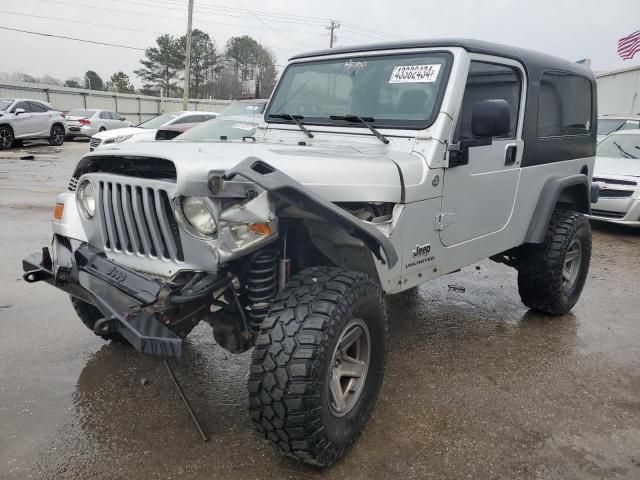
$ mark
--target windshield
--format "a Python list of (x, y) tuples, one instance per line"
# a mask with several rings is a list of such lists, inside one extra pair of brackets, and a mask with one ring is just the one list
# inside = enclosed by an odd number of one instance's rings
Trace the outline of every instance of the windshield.
[(420, 53), (416, 54), (359, 57), (294, 64), (287, 67), (272, 99), (267, 114), (267, 120), (271, 122), (287, 122), (287, 119), (271, 119), (268, 115), (301, 115), (305, 124), (330, 124), (363, 126), (357, 123), (347, 123), (340, 119), (331, 119), (331, 116), (357, 116), (369, 119), (376, 128), (383, 127), (418, 129), (427, 128), (435, 119), (446, 84), (451, 56), (445, 53)]
[(14, 100), (0, 100), (0, 111), (4, 111), (6, 110), (12, 105), (13, 101)]
[(264, 111), (266, 104), (263, 100), (263, 102), (236, 102), (229, 105), (218, 115), (218, 118), (222, 117), (239, 116), (252, 116), (261, 115)]
[(152, 129), (156, 129), (164, 125), (178, 116), (177, 114), (166, 113), (146, 121), (142, 123), (137, 126), (139, 128)]
[(176, 137), (175, 141), (219, 141), (221, 136), (225, 136), (229, 140), (233, 140), (242, 139), (240, 138), (254, 135), (256, 128), (256, 124), (251, 122), (246, 122), (235, 120), (223, 120), (215, 119), (200, 124), (190, 129), (184, 133)]
[(69, 117), (82, 117), (86, 118), (90, 117), (95, 113), (94, 111), (82, 110), (73, 110), (67, 113), (68, 118)]
[(640, 134), (615, 134), (604, 139), (597, 145), (597, 156), (603, 157), (626, 158), (640, 158)]
[(598, 119), (597, 135), (607, 135), (615, 131), (621, 130), (636, 129), (640, 128), (640, 120), (624, 119)]

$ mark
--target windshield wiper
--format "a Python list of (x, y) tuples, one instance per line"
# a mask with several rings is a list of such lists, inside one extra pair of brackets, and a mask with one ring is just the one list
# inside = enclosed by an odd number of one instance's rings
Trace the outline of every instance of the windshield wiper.
[(276, 118), (287, 119), (291, 120), (310, 138), (314, 138), (314, 135), (299, 121), (304, 119), (304, 116), (300, 115), (295, 115), (284, 113), (279, 114), (269, 114), (269, 118)]
[(330, 120), (341, 120), (353, 123), (360, 123), (366, 126), (382, 143), (387, 144), (389, 143), (389, 140), (376, 129), (370, 122), (375, 122), (375, 119), (370, 117), (361, 117), (357, 115), (350, 115), (330, 115)]
[(633, 155), (628, 152), (619, 144), (615, 141), (613, 141), (613, 143), (622, 154), (626, 157), (632, 159), (637, 159), (637, 157)]

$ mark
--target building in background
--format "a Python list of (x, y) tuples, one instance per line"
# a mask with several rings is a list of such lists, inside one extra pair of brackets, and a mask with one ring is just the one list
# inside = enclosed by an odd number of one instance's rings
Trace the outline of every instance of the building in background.
[(609, 72), (596, 72), (598, 91), (598, 115), (619, 115), (623, 116), (632, 115), (640, 115), (640, 65), (636, 66)]

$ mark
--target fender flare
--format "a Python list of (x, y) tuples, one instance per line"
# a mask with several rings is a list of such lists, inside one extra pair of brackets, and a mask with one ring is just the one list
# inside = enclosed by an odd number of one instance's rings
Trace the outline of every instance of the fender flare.
[(223, 180), (231, 180), (236, 176), (242, 177), (257, 185), (284, 202), (301, 207), (327, 221), (341, 226), (346, 229), (349, 234), (363, 241), (376, 257), (389, 268), (393, 268), (399, 260), (395, 249), (390, 241), (384, 234), (374, 227), (358, 219), (342, 209), (318, 196), (301, 184), (277, 169), (258, 158), (252, 156), (245, 159), (232, 168), (226, 171)]
[(576, 174), (571, 176), (555, 177), (548, 178), (542, 189), (526, 235), (524, 243), (543, 243), (548, 226), (552, 215), (558, 202), (566, 191), (572, 187), (577, 188), (579, 197), (576, 203), (577, 211), (590, 215), (590, 202), (591, 188), (588, 176), (581, 174)]

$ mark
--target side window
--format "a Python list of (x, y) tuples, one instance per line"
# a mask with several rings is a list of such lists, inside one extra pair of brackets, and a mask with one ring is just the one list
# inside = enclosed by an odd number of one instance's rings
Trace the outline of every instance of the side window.
[(101, 113), (100, 111), (99, 118), (102, 119), (111, 119), (111, 117), (110, 113), (106, 111), (102, 111)]
[(592, 101), (591, 83), (586, 78), (574, 75), (556, 72), (547, 72), (542, 75), (540, 83), (540, 96), (538, 114), (538, 138), (548, 137), (582, 135), (588, 134), (591, 129)]
[(114, 112), (109, 112), (113, 120), (120, 120), (121, 118), (121, 117), (118, 113)]
[(42, 113), (48, 111), (48, 108), (44, 105), (38, 102), (35, 102), (31, 101), (29, 103), (31, 107), (32, 112)]
[(24, 109), (25, 111), (26, 112), (31, 113), (32, 111), (32, 109), (29, 103), (30, 102), (26, 102), (22, 101), (24, 102), (19, 102), (13, 107), (12, 112), (14, 112), (18, 109)]
[(178, 119), (171, 124), (175, 124), (194, 123), (202, 122), (203, 120), (203, 115), (189, 115)]
[(461, 114), (457, 129), (456, 138), (473, 138), (471, 130), (471, 122), (474, 106), (481, 101), (492, 99), (503, 99), (509, 104), (511, 125), (509, 133), (503, 138), (515, 138), (517, 126), (522, 88), (522, 79), (520, 73), (516, 68), (509, 66), (477, 61), (471, 61), (464, 95)]

